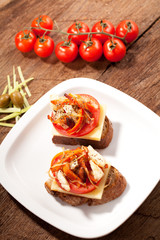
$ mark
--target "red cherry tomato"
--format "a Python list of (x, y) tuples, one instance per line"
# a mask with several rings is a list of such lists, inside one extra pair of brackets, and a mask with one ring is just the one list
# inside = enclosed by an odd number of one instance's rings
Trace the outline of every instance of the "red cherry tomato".
[(97, 34), (93, 34), (93, 38), (94, 37), (101, 41), (102, 45), (106, 40), (108, 40), (110, 37), (104, 34), (98, 34), (98, 32), (102, 32), (102, 30), (107, 33), (112, 34), (113, 34), (115, 33), (115, 29), (112, 23), (107, 20), (102, 20), (94, 24), (94, 26), (92, 28), (92, 32), (97, 32)]
[(63, 62), (66, 63), (68, 63), (74, 61), (78, 55), (78, 46), (73, 42), (69, 40), (67, 41), (63, 41), (57, 44), (55, 49), (55, 53), (58, 59)]
[[(137, 38), (139, 31), (137, 24), (131, 20), (125, 20), (121, 22), (120, 22), (117, 27), (116, 30), (116, 35), (120, 37), (124, 37), (126, 34), (125, 40), (129, 43), (133, 41)], [(128, 28), (128, 32), (127, 34), (127, 30)]]
[(35, 42), (36, 42), (36, 38), (35, 34), (31, 31), (27, 30), (23, 30), (25, 31), (20, 31), (20, 32), (16, 34), (15, 39), (15, 44), (18, 50), (20, 50), (22, 52), (29, 52), (33, 50)]
[[(31, 25), (32, 29), (33, 27), (33, 32), (38, 36), (42, 36), (45, 32), (45, 30), (39, 29), (39, 27), (40, 24), (41, 27), (52, 30), (53, 28), (53, 22), (51, 18), (49, 16), (45, 15), (41, 15), (41, 16), (34, 19)], [(47, 31), (46, 34), (49, 34), (49, 31)], [(39, 23), (39, 24), (38, 26), (38, 21)]]
[(112, 40), (108, 40), (104, 43), (103, 48), (104, 55), (106, 58), (108, 60), (112, 62), (117, 62), (119, 61), (125, 56), (126, 52), (126, 47), (125, 45), (121, 40), (114, 38), (112, 42)]
[(46, 36), (37, 39), (34, 46), (34, 50), (35, 52), (38, 56), (43, 58), (48, 57), (51, 55), (54, 49), (54, 42), (52, 38), (48, 36), (44, 35)]
[(92, 62), (96, 61), (101, 58), (103, 51), (102, 45), (100, 41), (99, 40), (95, 38), (91, 38), (91, 40), (87, 40), (86, 42), (82, 42), (79, 48), (79, 53), (80, 55), (85, 61)]
[[(82, 33), (86, 33), (90, 31), (88, 25), (82, 22), (77, 22), (73, 24), (68, 28), (67, 32), (70, 33), (78, 33), (78, 32)], [(82, 41), (86, 40), (88, 36), (86, 35), (70, 35), (69, 38), (70, 39), (78, 45), (79, 45), (83, 42)]]

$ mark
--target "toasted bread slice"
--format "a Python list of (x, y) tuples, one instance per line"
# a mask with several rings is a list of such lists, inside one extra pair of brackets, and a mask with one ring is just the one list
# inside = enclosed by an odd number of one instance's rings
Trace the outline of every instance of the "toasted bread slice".
[(74, 145), (82, 145), (86, 146), (91, 145), (93, 148), (98, 149), (102, 149), (107, 147), (110, 143), (112, 139), (113, 135), (113, 131), (112, 124), (108, 118), (109, 117), (105, 116), (105, 119), (102, 132), (101, 140), (99, 141), (91, 140), (80, 138), (76, 138), (61, 136), (53, 136), (52, 140), (54, 144)]
[(62, 193), (51, 190), (51, 184), (52, 180), (50, 178), (49, 180), (45, 182), (45, 187), (48, 192), (49, 193), (54, 196), (57, 197), (58, 197), (63, 201), (73, 206), (79, 206), (77, 205), (87, 204), (90, 206), (103, 204), (108, 202), (118, 197), (122, 194), (126, 187), (126, 183), (127, 184), (125, 179), (122, 175), (117, 169), (112, 166), (111, 166), (104, 190), (103, 194), (101, 199), (92, 199), (84, 197), (71, 195), (72, 194)]

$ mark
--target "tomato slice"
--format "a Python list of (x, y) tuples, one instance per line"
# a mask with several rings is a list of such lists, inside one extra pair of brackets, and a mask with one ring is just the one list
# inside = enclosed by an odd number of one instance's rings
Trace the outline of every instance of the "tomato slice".
[(77, 132), (75, 131), (79, 129), (79, 127), (82, 123), (82, 116), (80, 117), (78, 121), (74, 127), (75, 127), (74, 131), (73, 131), (70, 129), (65, 129), (60, 126), (61, 125), (56, 125), (53, 123), (54, 126), (57, 131), (61, 134), (65, 136), (67, 136), (80, 137), (85, 135), (89, 133), (98, 125), (100, 114), (100, 105), (98, 101), (93, 97), (91, 95), (85, 94), (77, 94), (81, 96), (84, 101), (87, 101), (88, 110), (90, 111), (92, 117), (92, 121), (89, 123), (85, 123), (81, 129)]
[(92, 184), (88, 181), (86, 185), (87, 186), (81, 186), (79, 187), (72, 183), (70, 183), (70, 192), (77, 194), (85, 194), (90, 192), (96, 189), (96, 186)]
[[(78, 148), (74, 150), (66, 150), (65, 152), (61, 152), (56, 155), (55, 156), (52, 160), (51, 163), (51, 168), (50, 168), (57, 183), (59, 187), (63, 189), (64, 190), (61, 185), (59, 181), (56, 176), (56, 171), (60, 170), (60, 168), (56, 167), (56, 164), (59, 159), (60, 161), (60, 162), (69, 160), (69, 156), (80, 153), (81, 148)], [(70, 187), (70, 193), (81, 194), (85, 194), (90, 192), (96, 189), (96, 185), (97, 187), (100, 181), (94, 185), (87, 179), (85, 184), (84, 184), (85, 186), (78, 184), (72, 182), (68, 180)], [(65, 155), (68, 154), (67, 156)], [(62, 169), (64, 168), (63, 166)], [(54, 166), (55, 164), (55, 168)]]

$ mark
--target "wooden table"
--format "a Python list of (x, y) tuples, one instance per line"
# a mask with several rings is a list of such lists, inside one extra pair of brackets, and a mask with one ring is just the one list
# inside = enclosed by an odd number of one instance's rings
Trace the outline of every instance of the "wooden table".
[[(0, 4), (0, 29), (1, 33), (0, 44), (1, 48), (0, 55), (0, 67), (1, 71), (0, 80), (0, 92), (2, 92), (6, 82), (6, 77), (9, 73), (12, 77), (12, 66), (21, 66), (25, 79), (33, 75), (34, 79), (29, 85), (32, 95), (29, 101), (32, 104), (37, 101), (40, 97), (50, 89), (59, 83), (67, 79), (75, 77), (89, 77), (105, 83), (122, 91), (136, 99), (145, 105), (160, 116), (160, 64), (159, 60), (160, 54), (160, 48), (159, 44), (160, 34), (160, 0), (129, 0), (113, 0), (115, 1), (105, 0), (98, 1), (90, 0), (77, 0), (73, 1), (69, 0), (64, 1), (58, 0), (53, 1), (47, 0), (40, 1), (38, 0), (3, 0)], [(120, 63), (112, 64), (103, 58), (97, 62), (91, 63), (87, 63), (80, 58), (69, 64), (64, 64), (57, 60), (55, 54), (46, 59), (41, 59), (33, 53), (27, 54), (22, 54), (15, 48), (14, 39), (16, 33), (26, 27), (30, 26), (31, 20), (42, 14), (46, 14), (56, 21), (61, 29), (66, 31), (68, 26), (75, 20), (81, 20), (87, 23), (90, 27), (97, 21), (104, 18), (108, 19), (116, 26), (118, 22), (124, 19), (131, 19), (137, 23), (140, 31), (137, 40), (127, 46), (127, 53), (124, 59)], [(23, 239), (27, 240), (36, 239), (57, 239), (62, 240), (71, 239), (73, 240), (78, 239), (51, 226), (28, 211), (19, 203), (1, 186), (0, 189), (0, 214), (1, 218), (0, 231), (0, 239), (5, 240), (16, 239)], [(160, 236), (160, 184), (158, 184), (150, 195), (131, 217), (122, 225), (116, 230), (107, 236), (98, 239), (113, 240), (120, 239), (134, 240), (158, 240)], [(0, 141), (2, 141), (10, 130), (10, 128), (4, 127), (0, 127)], [(51, 34), (56, 44), (61, 40), (61, 35), (55, 34)]]

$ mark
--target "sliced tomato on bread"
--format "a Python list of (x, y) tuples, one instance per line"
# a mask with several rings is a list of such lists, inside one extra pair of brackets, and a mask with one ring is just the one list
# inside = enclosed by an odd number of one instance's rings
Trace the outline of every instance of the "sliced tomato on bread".
[[(83, 136), (91, 132), (98, 125), (100, 114), (100, 105), (98, 101), (93, 97), (89, 95), (85, 94), (65, 94), (62, 98), (61, 100), (61, 96), (59, 99), (51, 100), (51, 103), (53, 106), (54, 111), (52, 113), (48, 118), (52, 121), (53, 125), (58, 132), (63, 135), (66, 136), (78, 137)], [(70, 105), (70, 108), (67, 106)], [(66, 101), (65, 99), (64, 97), (66, 97)]]
[(76, 149), (69, 150), (63, 151), (59, 153), (52, 159), (50, 169), (52, 173), (52, 177), (47, 181), (46, 180), (45, 186), (48, 192), (58, 197), (64, 201), (72, 205), (77, 206), (86, 203), (89, 205), (103, 204), (114, 199), (118, 197), (122, 194), (126, 187), (126, 181), (122, 174), (118, 170), (112, 166), (96, 151), (90, 146), (86, 147), (83, 146)]

